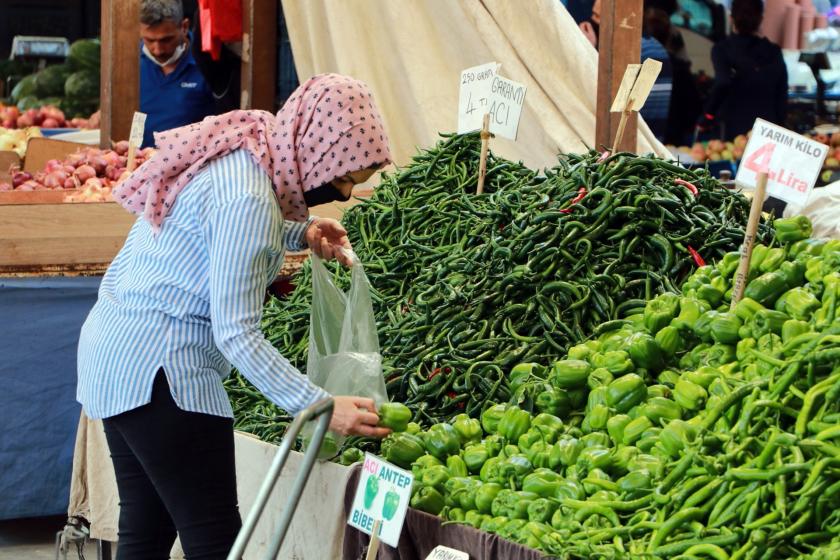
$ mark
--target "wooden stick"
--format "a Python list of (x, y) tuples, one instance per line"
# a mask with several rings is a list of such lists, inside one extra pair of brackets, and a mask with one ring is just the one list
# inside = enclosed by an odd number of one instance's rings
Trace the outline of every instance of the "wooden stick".
[(366, 560), (373, 560), (377, 557), (378, 550), (380, 543), (379, 536), (379, 532), (381, 521), (377, 519), (374, 523), (372, 531), (371, 539), (369, 544), (366, 556)]
[(731, 303), (732, 310), (742, 298), (746, 286), (752, 252), (756, 234), (765, 196), (768, 177), (766, 172), (758, 173), (757, 183), (752, 202), (744, 240), (741, 249), (741, 254), (734, 285)]
[(489, 146), (489, 140), (491, 136), (489, 130), (489, 114), (484, 114), (483, 123), (480, 135), (481, 141), (480, 163), (477, 190), (477, 194), (482, 194), (484, 189), (484, 184), (486, 173), (486, 165)]
[(633, 101), (634, 100), (629, 99), (627, 104), (627, 108), (623, 111), (620, 119), (615, 139), (613, 144), (612, 153), (617, 153), (618, 149), (620, 145), (624, 135), (627, 122), (632, 112), (632, 110), (628, 108), (632, 105)]
[(135, 159), (137, 147), (135, 144), (131, 143), (130, 142), (127, 154), (127, 168), (126, 168), (128, 172), (133, 172), (136, 166), (136, 159)]

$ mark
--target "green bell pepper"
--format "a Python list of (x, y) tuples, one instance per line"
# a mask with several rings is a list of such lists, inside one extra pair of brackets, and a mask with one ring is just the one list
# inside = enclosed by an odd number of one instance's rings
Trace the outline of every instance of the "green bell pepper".
[(506, 539), (512, 539), (514, 535), (518, 531), (527, 523), (527, 519), (510, 519), (496, 532), (500, 537)]
[(400, 501), (400, 495), (393, 489), (389, 489), (385, 496), (382, 511), (382, 516), (384, 520), (388, 521), (392, 520), (398, 508)]
[(606, 368), (612, 374), (616, 376), (631, 372), (636, 368), (630, 356), (626, 351), (620, 350), (612, 350), (604, 353), (595, 353), (592, 357), (592, 365), (596, 368)]
[(569, 499), (573, 499), (578, 500), (583, 499), (586, 495), (583, 486), (579, 481), (566, 478), (562, 478), (557, 484), (555, 495), (553, 497), (558, 500)]
[(786, 292), (785, 310), (792, 318), (800, 320), (808, 320), (815, 311), (820, 308), (821, 304), (815, 295), (808, 290), (802, 287), (796, 287)]
[(773, 225), (775, 229), (776, 239), (782, 243), (790, 243), (806, 239), (811, 236), (813, 229), (811, 222), (806, 216), (799, 215), (786, 218), (782, 218), (774, 220)]
[(779, 272), (784, 276), (787, 289), (805, 284), (805, 280), (807, 267), (804, 263), (797, 261), (785, 261), (779, 268)]
[(653, 397), (642, 405), (642, 414), (648, 418), (654, 425), (658, 425), (663, 421), (669, 421), (675, 419), (681, 418), (682, 414), (682, 409), (676, 402), (670, 399), (662, 397)]
[(572, 389), (585, 385), (590, 371), (590, 364), (582, 360), (573, 360), (567, 359), (554, 362), (550, 376), (550, 381), (555, 387), (563, 389)]
[(687, 445), (694, 441), (698, 430), (692, 425), (682, 420), (677, 419), (668, 423), (660, 433), (660, 443), (668, 455), (674, 458), (679, 457)]
[(502, 417), (509, 406), (509, 405), (503, 403), (501, 404), (496, 404), (486, 409), (481, 415), (481, 421), (482, 427), (485, 433), (490, 434), (497, 433), (499, 423)]
[(585, 344), (578, 344), (568, 349), (567, 356), (568, 359), (579, 360), (587, 360), (591, 354), (595, 351), (592, 347)]
[(787, 288), (787, 276), (781, 271), (773, 271), (761, 275), (748, 283), (744, 291), (744, 296), (752, 299), (760, 303), (765, 306), (772, 305)]
[(611, 447), (611, 441), (609, 435), (606, 433), (600, 431), (598, 432), (593, 432), (585, 435), (580, 438), (580, 442), (583, 444), (584, 448), (593, 447)]
[(597, 446), (595, 447), (585, 447), (580, 453), (576, 462), (576, 467), (581, 471), (587, 473), (594, 469), (609, 469), (613, 464), (613, 454), (611, 449), (604, 447)]
[(757, 338), (767, 333), (781, 334), (782, 328), (785, 322), (791, 318), (783, 312), (772, 310), (763, 310), (756, 313), (752, 321), (752, 329), (753, 335)]
[(715, 310), (711, 310), (704, 313), (696, 320), (692, 326), (694, 333), (701, 341), (708, 342), (712, 342), (711, 331), (711, 325), (715, 318), (721, 314)]
[(511, 508), (513, 501), (511, 498), (514, 494), (514, 491), (503, 487), (500, 491), (496, 492), (495, 496), (491, 504), (491, 513), (494, 517), (501, 516), (509, 518), (512, 512)]
[(378, 410), (379, 420), (378, 425), (389, 428), (394, 432), (401, 432), (406, 431), (408, 423), (412, 420), (412, 412), (406, 405), (396, 402), (386, 402), (381, 404)]
[(543, 497), (535, 500), (529, 504), (527, 511), (529, 521), (533, 522), (546, 523), (550, 521), (554, 513), (558, 507), (557, 503)]
[(364, 460), (364, 452), (357, 448), (353, 447), (347, 449), (340, 455), (340, 464), (347, 466), (351, 465), (357, 462), (360, 462)]
[(542, 413), (548, 413), (554, 415), (561, 415), (567, 413), (571, 408), (571, 401), (568, 394), (565, 390), (553, 387), (549, 384), (544, 390), (537, 394), (534, 404), (537, 410)]
[(740, 252), (734, 251), (730, 251), (725, 254), (717, 264), (717, 267), (723, 277), (727, 278), (731, 278), (734, 273), (735, 273), (740, 262)]
[(674, 398), (677, 404), (683, 408), (689, 410), (699, 410), (708, 396), (706, 391), (703, 387), (685, 379), (680, 379), (676, 385), (674, 391)]
[(755, 278), (760, 272), (761, 266), (770, 249), (765, 245), (760, 243), (753, 246), (750, 261), (748, 273), (748, 278)]
[(617, 414), (608, 419), (606, 428), (610, 438), (611, 438), (615, 445), (621, 445), (625, 443), (624, 438), (624, 430), (631, 419), (627, 414)]
[(644, 324), (651, 334), (655, 334), (670, 323), (678, 313), (680, 301), (676, 294), (670, 293), (663, 293), (648, 301), (645, 306), (644, 311)]
[(467, 470), (470, 474), (478, 474), (485, 463), (490, 457), (490, 455), (485, 444), (483, 443), (469, 445), (465, 448), (463, 454), (463, 460), (466, 466)]
[(668, 325), (659, 330), (654, 338), (657, 345), (661, 350), (664, 357), (669, 359), (674, 356), (677, 352), (683, 350), (684, 342), (679, 330), (676, 327)]
[(591, 497), (602, 490), (606, 487), (615, 488), (615, 485), (610, 476), (601, 469), (595, 468), (588, 472), (585, 478), (581, 481), (586, 494)]
[(531, 424), (531, 417), (529, 413), (521, 409), (517, 406), (510, 406), (504, 413), (501, 418), (496, 431), (509, 442), (517, 442), (520, 436), (527, 432)]
[(492, 517), (488, 516), (480, 526), (480, 530), (486, 532), (495, 534), (510, 520), (506, 517), (500, 516), (496, 517)]
[(639, 439), (634, 445), (644, 453), (649, 453), (654, 446), (659, 442), (661, 428), (654, 426), (644, 431)]
[(458, 414), (453, 418), (452, 425), (458, 436), (461, 446), (471, 442), (477, 442), (481, 441), (483, 434), (481, 423), (478, 419), (471, 418), (465, 414)]
[(489, 517), (474, 510), (466, 511), (464, 522), (468, 525), (474, 528), (478, 529)]
[(465, 513), (463, 509), (455, 507), (456, 508), (450, 508), (447, 506), (442, 512), (442, 516), (445, 516), (446, 520), (457, 522), (465, 522)]
[(711, 322), (710, 329), (711, 338), (716, 342), (726, 344), (732, 344), (737, 342), (740, 338), (738, 332), (743, 323), (735, 313), (729, 312), (717, 314)]
[(543, 412), (534, 417), (531, 422), (532, 429), (536, 429), (542, 433), (548, 442), (553, 443), (562, 431), (564, 427), (563, 421), (555, 415)]
[(414, 422), (409, 422), (407, 425), (405, 432), (416, 435), (420, 434), (422, 432), (422, 428), (421, 427), (418, 423)]
[(525, 477), (532, 472), (533, 466), (525, 454), (519, 454), (505, 458), (499, 466), (499, 483), (506, 483), (510, 486), (520, 488)]
[(389, 436), (390, 443), (386, 448), (384, 455), (386, 460), (402, 468), (410, 468), (413, 463), (426, 453), (423, 442), (418, 436), (404, 432), (396, 432)]
[(651, 420), (645, 416), (640, 416), (628, 422), (624, 429), (623, 439), (625, 444), (631, 445), (637, 441), (641, 437), (643, 432), (653, 426)]
[(717, 307), (721, 302), (724, 296), (725, 291), (711, 284), (703, 284), (697, 288), (696, 293), (697, 298), (703, 300), (711, 307)]
[(543, 468), (529, 474), (523, 479), (522, 486), (523, 491), (533, 493), (540, 497), (545, 498), (554, 497), (557, 490), (557, 486), (563, 479), (559, 474), (549, 469)]
[(587, 412), (597, 405), (607, 405), (607, 395), (608, 387), (602, 386), (589, 392), (587, 399), (586, 410)]
[(631, 500), (648, 493), (652, 490), (653, 486), (652, 476), (650, 472), (646, 470), (637, 470), (630, 472), (616, 481), (619, 489), (627, 498)]
[(480, 513), (487, 514), (491, 514), (493, 501), (503, 488), (499, 483), (493, 482), (486, 482), (477, 488), (475, 495), (475, 506)]
[(587, 411), (581, 426), (582, 430), (587, 433), (594, 430), (601, 430), (605, 428), (609, 415), (609, 409), (606, 405), (600, 404), (596, 404)]
[(437, 516), (443, 509), (445, 505), (444, 498), (435, 488), (428, 486), (421, 486), (414, 494), (410, 501), (410, 506), (414, 508)]
[(501, 464), (504, 459), (499, 457), (491, 457), (485, 461), (480, 470), (479, 477), (483, 483), (494, 482), (500, 479), (499, 472)]
[(514, 455), (517, 455), (521, 453), (521, 451), (517, 445), (507, 444), (502, 449), (499, 453), (498, 456), (503, 459), (510, 457)]
[(637, 447), (633, 446), (622, 445), (614, 450), (613, 457), (614, 468), (621, 472), (625, 472), (629, 470), (629, 463), (642, 452)]
[(463, 485), (458, 493), (458, 503), (464, 511), (476, 510), (476, 501), (477, 491), (484, 485), (481, 481), (470, 478), (466, 478)]
[(511, 506), (511, 517), (518, 519), (528, 519), (528, 507), (533, 501), (539, 498), (539, 496), (533, 492), (517, 491), (508, 499), (514, 502)]
[(482, 444), (487, 448), (488, 453), (491, 458), (499, 454), (505, 445), (505, 441), (503, 437), (495, 433), (488, 435), (482, 440)]
[(679, 373), (673, 370), (664, 370), (658, 374), (658, 381), (663, 384), (673, 386), (679, 378)]
[(418, 458), (412, 463), (411, 468), (416, 479), (421, 475), (419, 473), (426, 468), (433, 466), (440, 465), (444, 465), (440, 460), (433, 456), (428, 454), (424, 454)]
[(708, 303), (703, 300), (684, 296), (680, 298), (680, 313), (672, 320), (671, 325), (682, 331), (691, 330), (693, 325), (702, 314), (711, 309)]
[(513, 367), (508, 376), (508, 383), (511, 393), (515, 393), (520, 387), (536, 378), (545, 379), (545, 367), (536, 363), (522, 363)]
[(431, 426), (424, 434), (424, 441), (427, 452), (444, 461), (447, 456), (457, 454), (460, 450), (460, 442), (458, 434), (453, 426), (447, 423), (438, 423)]
[[(625, 413), (635, 406), (644, 401), (647, 396), (647, 388), (643, 379), (634, 373), (630, 373), (618, 378), (611, 382), (607, 388), (607, 405), (621, 413)], [(606, 424), (606, 420), (600, 427), (604, 427)]]
[(436, 488), (438, 491), (443, 492), (445, 487), (446, 482), (450, 479), (450, 472), (446, 466), (440, 465), (428, 467), (422, 471), (420, 483), (425, 486), (430, 486)]
[(556, 469), (561, 466), (568, 467), (575, 464), (579, 455), (583, 448), (583, 444), (578, 439), (571, 436), (563, 436), (555, 443), (550, 452), (549, 457), (549, 468)]
[(540, 441), (536, 441), (525, 453), (525, 455), (535, 468), (544, 468), (549, 466), (550, 462), (550, 450), (552, 449), (552, 445), (546, 442)]
[(769, 250), (760, 264), (760, 272), (770, 272), (778, 269), (785, 260), (785, 249), (778, 247), (769, 249)]
[(751, 321), (756, 312), (766, 309), (765, 307), (751, 298), (743, 297), (736, 305), (734, 311), (736, 316), (744, 323)]
[(446, 461), (446, 466), (451, 476), (464, 477), (468, 476), (468, 471), (466, 463), (460, 455), (450, 455)]
[(470, 487), (473, 481), (467, 477), (450, 477), (444, 484), (444, 490), (442, 493), (445, 499), (446, 505), (450, 507), (461, 507), (460, 502), (460, 495)]
[(522, 452), (526, 452), (535, 444), (540, 442), (544, 443), (548, 442), (545, 433), (538, 429), (531, 427), (526, 433), (518, 438), (517, 445)]
[(364, 501), (365, 509), (370, 509), (373, 504), (378, 493), (379, 487), (378, 478), (373, 475), (369, 475), (365, 485)]
[(655, 480), (661, 478), (665, 469), (665, 466), (661, 458), (651, 454), (640, 453), (631, 459), (628, 465), (629, 472), (630, 471), (646, 470), (652, 474)]
[(611, 372), (605, 368), (602, 367), (592, 370), (587, 379), (587, 384), (590, 389), (594, 389), (598, 387), (608, 385), (614, 378)]

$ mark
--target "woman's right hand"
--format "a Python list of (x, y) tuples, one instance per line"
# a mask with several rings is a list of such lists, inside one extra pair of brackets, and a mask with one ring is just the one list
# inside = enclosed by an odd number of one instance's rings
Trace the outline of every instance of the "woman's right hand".
[(390, 429), (377, 426), (379, 418), (375, 411), (376, 407), (373, 399), (353, 396), (335, 396), (333, 413), (330, 425), (330, 429), (342, 435), (356, 435), (360, 436), (382, 438), (391, 433)]

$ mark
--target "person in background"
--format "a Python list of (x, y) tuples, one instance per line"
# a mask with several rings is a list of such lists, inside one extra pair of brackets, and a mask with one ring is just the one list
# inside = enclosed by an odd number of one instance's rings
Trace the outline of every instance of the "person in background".
[(190, 21), (185, 17), (181, 0), (142, 0), (140, 11), (141, 52), (140, 57), (140, 111), (147, 114), (143, 143), (144, 147), (154, 145), (154, 132), (159, 132), (197, 122), (217, 112), (213, 92), (198, 65), (191, 49)]
[(684, 40), (677, 26), (672, 24), (671, 17), (678, 9), (677, 0), (644, 0), (644, 25), (645, 33), (654, 38), (665, 47), (669, 57), (673, 75), (673, 84), (664, 140), (668, 144), (681, 145), (689, 142), (698, 117), (702, 110), (702, 103), (698, 89), (691, 71), (691, 62), (687, 54)]
[[(662, 65), (662, 69), (653, 87), (647, 100), (640, 113), (657, 139), (663, 141), (665, 137), (670, 106), (673, 83), (673, 76), (671, 63), (667, 51), (656, 39), (643, 31), (641, 39), (641, 62), (648, 58), (660, 61)], [(600, 26), (600, 0), (594, 1), (590, 20), (579, 23), (580, 29), (593, 45), (598, 49), (598, 38)]]
[(712, 47), (711, 55), (715, 73), (714, 84), (709, 98), (697, 125), (701, 131), (709, 131), (718, 126), (722, 129), (721, 138), (727, 140), (750, 131), (757, 117), (783, 126), (785, 120), (788, 88), (786, 68), (780, 47), (757, 34), (763, 18), (763, 0), (733, 0), (731, 10), (733, 33)]

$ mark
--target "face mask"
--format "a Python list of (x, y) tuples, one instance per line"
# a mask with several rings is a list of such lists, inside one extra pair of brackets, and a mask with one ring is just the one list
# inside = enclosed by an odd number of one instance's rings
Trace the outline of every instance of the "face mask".
[(173, 54), (167, 61), (163, 62), (158, 61), (152, 54), (144, 44), (142, 48), (143, 53), (155, 64), (162, 68), (166, 66), (170, 65), (178, 61), (186, 50), (186, 42), (182, 42), (175, 50)]
[(307, 207), (311, 207), (336, 201), (345, 201), (349, 200), (351, 195), (345, 196), (336, 188), (329, 183), (304, 193), (304, 199)]

